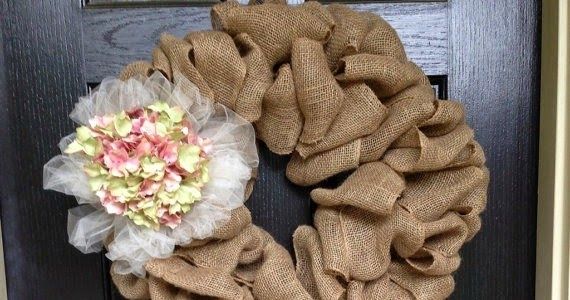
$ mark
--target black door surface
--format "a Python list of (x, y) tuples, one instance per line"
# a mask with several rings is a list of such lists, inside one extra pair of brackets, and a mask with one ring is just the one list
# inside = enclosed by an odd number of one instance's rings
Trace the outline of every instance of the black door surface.
[[(0, 108), (0, 156), (1, 216), (8, 294), (10, 299), (119, 299), (108, 277), (108, 263), (102, 254), (84, 255), (67, 244), (66, 221), (68, 209), (76, 205), (75, 199), (42, 190), (42, 167), (57, 151), (56, 145), (61, 137), (73, 130), (73, 124), (67, 117), (78, 97), (106, 76), (116, 76), (123, 65), (137, 59), (148, 59), (160, 33), (168, 32), (182, 37), (187, 31), (209, 28), (209, 7), (214, 0), (144, 1), (91, 0), (84, 3), (79, 0), (0, 0)], [(464, 0), (401, 2), (393, 1), (348, 1), (353, 8), (372, 11), (382, 16), (394, 26), (402, 38), (410, 57), (428, 73), (440, 97), (458, 99), (466, 105), (469, 124), (476, 130), (477, 139), (485, 149), (492, 178), (487, 209), (483, 216), (483, 229), (462, 251), (462, 264), (456, 275), (455, 299), (534, 299), (536, 217), (539, 69), (539, 22), (540, 0)], [(252, 210), (255, 223), (265, 228), (284, 246), (292, 248), (291, 235), (298, 224), (311, 224), (312, 209), (307, 190), (293, 186), (285, 179), (284, 170), (288, 158), (277, 157), (261, 146), (260, 175), (253, 197), (247, 204)]]

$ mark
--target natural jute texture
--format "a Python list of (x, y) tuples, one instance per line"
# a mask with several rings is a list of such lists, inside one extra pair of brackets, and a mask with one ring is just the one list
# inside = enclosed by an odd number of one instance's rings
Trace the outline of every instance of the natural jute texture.
[(194, 241), (190, 246), (177, 248), (172, 258), (151, 260), (146, 266), (147, 278), (112, 274), (113, 281), (125, 297), (135, 299), (196, 299), (204, 296), (225, 299), (444, 299), (455, 289), (452, 274), (460, 265), (459, 249), (481, 228), (480, 214), (484, 209), (489, 178), (482, 149), (474, 139), (473, 131), (465, 124), (463, 106), (457, 102), (437, 100), (426, 76), (415, 64), (407, 60), (403, 47), (393, 28), (376, 15), (354, 11), (342, 5), (323, 6), (315, 1), (292, 7), (276, 0), (244, 7), (230, 0), (212, 8), (213, 31), (191, 32), (183, 39), (163, 34), (150, 62), (135, 62), (123, 69), (122, 78), (159, 71), (173, 81), (179, 76), (186, 76), (208, 97), (229, 107), (255, 125), (259, 138), (276, 154), (293, 154), (285, 174), (297, 185), (309, 186), (342, 172), (352, 172), (341, 185), (333, 189), (315, 188), (309, 195), (319, 205), (314, 217), (314, 227), (302, 226), (293, 234), (296, 261), (262, 229), (252, 224), (250, 213), (245, 207), (234, 210), (230, 221), (207, 240)]

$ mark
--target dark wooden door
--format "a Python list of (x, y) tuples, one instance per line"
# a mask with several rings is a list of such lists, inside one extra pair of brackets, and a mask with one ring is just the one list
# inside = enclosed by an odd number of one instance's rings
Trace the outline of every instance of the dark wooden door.
[[(1, 217), (8, 292), (10, 299), (109, 299), (117, 297), (107, 275), (108, 263), (102, 254), (84, 255), (67, 244), (66, 221), (68, 209), (76, 205), (74, 198), (42, 190), (42, 165), (57, 152), (56, 145), (60, 138), (72, 130), (74, 125), (67, 117), (78, 97), (104, 77), (116, 75), (123, 65), (133, 60), (147, 58), (161, 31), (181, 36), (188, 31), (209, 28), (208, 0), (192, 0), (115, 3), (110, 0), (71, 1), (57, 0), (0, 0), (0, 108), (0, 151)], [(385, 17), (400, 33), (410, 57), (429, 74), (440, 96), (461, 99), (468, 111), (468, 119), (486, 152), (492, 176), (487, 209), (483, 216), (483, 230), (462, 250), (462, 265), (456, 276), (455, 299), (534, 299), (537, 167), (539, 60), (539, 25), (540, 0), (466, 0), (399, 2), (387, 1), (349, 1), (354, 8), (373, 11)], [(260, 176), (253, 197), (247, 205), (252, 209), (255, 223), (264, 227), (281, 243), (291, 249), (291, 234), (298, 225), (311, 223), (312, 209), (307, 190), (293, 186), (283, 177), (287, 158), (277, 157), (262, 146)]]

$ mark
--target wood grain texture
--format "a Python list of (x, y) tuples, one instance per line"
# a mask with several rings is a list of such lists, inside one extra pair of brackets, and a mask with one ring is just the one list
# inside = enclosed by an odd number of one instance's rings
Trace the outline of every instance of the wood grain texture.
[(487, 163), (491, 172), (491, 181), (487, 209), (483, 216), (483, 229), (462, 251), (462, 265), (456, 277), (457, 284), (453, 299), (534, 299), (537, 181), (538, 120), (540, 75), (539, 60), (539, 28), (540, 2), (536, 0), (513, 0), (497, 1), (477, 0), (463, 1), (459, 0), (450, 2), (450, 68), (449, 87), (450, 97), (460, 99), (465, 104), (469, 123), (474, 127), (477, 139), (486, 151)]
[(68, 244), (66, 231), (67, 209), (77, 205), (75, 199), (53, 192), (47, 192), (42, 189), (42, 165), (58, 152), (56, 145), (61, 137), (74, 129), (67, 115), (79, 95), (85, 92), (81, 39), (80, 5), (78, 1), (23, 0), (19, 1), (1, 1), (1, 22), (4, 45), (5, 65), (0, 63), (0, 70), (6, 74), (6, 88), (0, 98), (3, 115), (0, 136), (2, 148), (1, 163), (2, 195), (0, 202), (9, 299), (101, 299), (103, 293), (102, 266), (99, 254), (84, 255)]
[[(223, 2), (223, 0), (86, 0), (86, 5), (93, 7), (114, 7), (151, 6), (157, 7), (158, 6), (184, 6), (207, 5), (211, 5), (216, 3)], [(370, 3), (370, 0), (322, 0), (318, 2), (327, 3)], [(447, 0), (400, 0), (399, 2), (447, 2)], [(288, 3), (302, 3), (306, 0), (288, 0)], [(393, 0), (377, 0), (373, 2), (396, 2)], [(244, 4), (249, 3), (249, 0), (236, 0)], [(255, 2), (263, 2), (262, 0), (258, 0)]]
[[(152, 6), (184, 6), (207, 5), (211, 5), (224, 2), (220, 0), (87, 0), (86, 5), (91, 6), (105, 7), (106, 6), (110, 7), (127, 6), (143, 6), (147, 7)], [(287, 4), (293, 5), (300, 4), (304, 2), (304, 0), (287, 0)], [(249, 2), (249, 0), (236, 0), (241, 4), (247, 5)]]
[[(2, 24), (0, 21), (0, 114), (5, 116), (9, 114), (7, 103), (8, 105), (8, 93), (7, 88), (4, 49), (5, 42), (3, 37)], [(0, 172), (0, 180), (3, 184), (0, 190), (0, 198), (14, 198), (15, 192), (15, 182), (14, 178), (9, 176), (8, 172)], [(2, 241), (0, 241), (0, 245), (2, 248), (0, 251), (1, 258), (0, 267), (0, 299), (7, 299), (6, 276), (5, 267), (4, 250)], [(1, 140), (3, 141), (0, 145), (0, 153), (4, 153), (4, 156), (0, 157), (0, 167), (12, 169), (12, 163), (9, 158), (9, 154), (11, 150), (11, 144), (9, 140)], [(10, 136), (9, 125), (9, 118), (0, 118), (0, 138)], [(3, 4), (0, 2), (0, 8), (3, 8)]]
[(292, 236), (295, 230), (299, 225), (306, 224), (312, 224), (313, 205), (310, 199), (309, 194), (311, 188), (296, 186), (287, 179), (284, 171), (290, 158), (289, 156), (281, 156), (274, 154), (260, 141), (258, 145), (260, 160), (259, 172), (253, 194), (246, 204), (252, 213), (253, 223), (261, 227), (265, 230), (272, 234), (275, 240), (288, 249), (293, 253)]
[[(156, 44), (161, 33), (166, 32), (179, 36), (184, 36), (188, 31), (211, 29), (208, 7), (157, 7), (130, 9), (126, 8), (106, 9), (83, 9), (83, 28), (86, 71), (86, 81), (91, 82), (100, 82), (104, 77), (116, 75), (125, 64), (136, 60), (149, 59), (151, 51)], [(442, 75), (447, 74), (448, 66), (448, 33), (447, 3), (369, 3), (351, 5), (353, 9), (371, 11), (383, 17), (397, 30), (403, 41), (410, 59), (414, 61), (430, 75)]]
[(193, 5), (199, 3), (216, 3), (223, 2), (220, 0), (87, 0), (86, 3), (88, 5), (111, 4), (109, 5), (128, 3), (138, 3), (143, 4), (147, 6), (153, 5), (170, 4), (182, 4)]

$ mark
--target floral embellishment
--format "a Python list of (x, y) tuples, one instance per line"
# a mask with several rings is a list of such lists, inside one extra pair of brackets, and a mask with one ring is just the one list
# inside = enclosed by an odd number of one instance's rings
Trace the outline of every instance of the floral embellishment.
[(158, 71), (148, 77), (136, 77), (125, 81), (113, 78), (106, 79), (88, 95), (80, 98), (69, 117), (79, 125), (75, 133), (62, 138), (59, 145), (62, 154), (54, 157), (44, 165), (44, 188), (75, 196), (80, 205), (69, 210), (68, 221), (69, 242), (84, 253), (96, 252), (106, 248), (106, 256), (113, 261), (113, 270), (120, 274), (134, 274), (142, 278), (146, 275), (145, 263), (152, 258), (165, 258), (171, 256), (176, 247), (190, 244), (193, 240), (210, 238), (217, 229), (230, 219), (232, 210), (242, 206), (245, 200), (246, 186), (251, 177), (252, 170), (259, 166), (253, 126), (229, 109), (202, 96), (195, 85), (178, 72), (173, 74), (173, 83)]
[(191, 210), (192, 204), (201, 199), (201, 190), (209, 179), (207, 163), (211, 141), (199, 137), (192, 128), (192, 124), (183, 118), (185, 113), (181, 108), (159, 101), (149, 106), (91, 118), (88, 126), (77, 127), (75, 140), (67, 146), (64, 153), (86, 155), (91, 160), (84, 168), (92, 192), (96, 194), (103, 206), (109, 214), (123, 215), (129, 218), (136, 224), (158, 230), (160, 225), (165, 225), (173, 229), (180, 224), (182, 215)]

